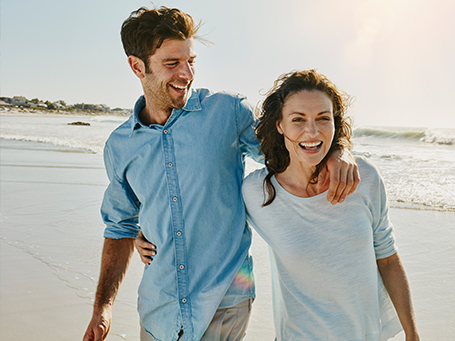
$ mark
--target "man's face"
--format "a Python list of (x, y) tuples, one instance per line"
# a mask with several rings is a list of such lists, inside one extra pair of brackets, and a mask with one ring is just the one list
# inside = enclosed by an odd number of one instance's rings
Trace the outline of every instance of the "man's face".
[(170, 113), (175, 108), (183, 108), (188, 100), (190, 88), (194, 77), (195, 70), (194, 66), (196, 55), (194, 49), (194, 40), (192, 38), (184, 40), (168, 39), (164, 41), (160, 48), (158, 48), (154, 54), (149, 57), (149, 67), (143, 81), (144, 91), (148, 98), (152, 98), (152, 106), (159, 110), (164, 110)]

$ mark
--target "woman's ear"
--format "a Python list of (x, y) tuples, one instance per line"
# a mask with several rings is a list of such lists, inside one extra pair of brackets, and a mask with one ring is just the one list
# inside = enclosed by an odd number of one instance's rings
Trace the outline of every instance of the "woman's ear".
[(283, 135), (284, 134), (283, 130), (282, 130), (280, 125), (281, 123), (282, 122), (278, 121), (276, 123), (277, 132), (278, 130), (279, 134)]

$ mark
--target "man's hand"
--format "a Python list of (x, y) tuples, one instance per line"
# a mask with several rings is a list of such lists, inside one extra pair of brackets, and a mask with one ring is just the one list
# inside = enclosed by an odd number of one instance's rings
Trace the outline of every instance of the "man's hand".
[(321, 170), (320, 179), (326, 178), (328, 172), (330, 181), (327, 196), (327, 200), (333, 204), (342, 203), (345, 199), (347, 195), (349, 195), (355, 191), (360, 181), (360, 177), (357, 164), (355, 160), (349, 151), (337, 150), (331, 153), (324, 169)]
[(112, 317), (111, 313), (111, 309), (107, 309), (99, 313), (94, 312), (92, 318), (84, 336), (82, 341), (100, 341), (105, 340), (107, 336), (110, 329)]
[(156, 246), (148, 241), (144, 236), (142, 232), (141, 232), (139, 236), (136, 238), (135, 243), (135, 247), (140, 256), (141, 260), (144, 264), (148, 265), (152, 262), (153, 258), (156, 254)]

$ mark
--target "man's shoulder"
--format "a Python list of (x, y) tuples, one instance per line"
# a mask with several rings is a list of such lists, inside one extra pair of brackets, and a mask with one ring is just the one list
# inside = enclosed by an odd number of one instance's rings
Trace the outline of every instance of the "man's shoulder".
[(110, 144), (115, 143), (122, 140), (127, 137), (129, 137), (132, 131), (133, 120), (133, 116), (132, 114), (129, 118), (112, 131), (108, 138), (106, 142), (106, 144)]
[(244, 95), (236, 92), (221, 90), (223, 91), (213, 91), (207, 88), (196, 88), (194, 89), (200, 99), (210, 98), (231, 99), (244, 99), (248, 98)]
[(245, 95), (238, 93), (227, 91), (219, 91), (215, 92), (210, 90), (206, 88), (197, 88), (194, 95), (198, 97), (199, 100), (202, 105), (220, 104), (229, 105), (229, 104), (233, 105), (237, 105), (240, 103), (250, 106)]
[[(247, 100), (246, 96), (236, 93), (224, 91), (214, 92), (208, 89), (203, 88), (193, 89), (193, 93), (186, 107), (187, 110), (200, 110), (205, 113), (215, 114), (215, 116), (221, 116), (225, 118), (235, 118), (240, 122), (249, 121), (245, 124), (251, 124), (249, 122), (253, 116), (254, 108)], [(244, 124), (241, 123), (242, 127)]]

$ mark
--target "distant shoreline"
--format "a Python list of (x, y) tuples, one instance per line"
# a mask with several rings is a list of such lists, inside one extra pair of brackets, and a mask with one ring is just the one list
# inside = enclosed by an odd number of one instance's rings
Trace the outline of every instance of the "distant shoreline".
[(132, 114), (122, 112), (102, 111), (92, 111), (76, 109), (68, 110), (54, 109), (56, 110), (47, 109), (43, 110), (31, 108), (7, 107), (0, 107), (0, 114), (3, 115), (15, 116), (19, 115), (23, 116), (30, 115), (57, 116), (63, 116), (61, 115), (72, 116), (112, 116), (127, 117)]

